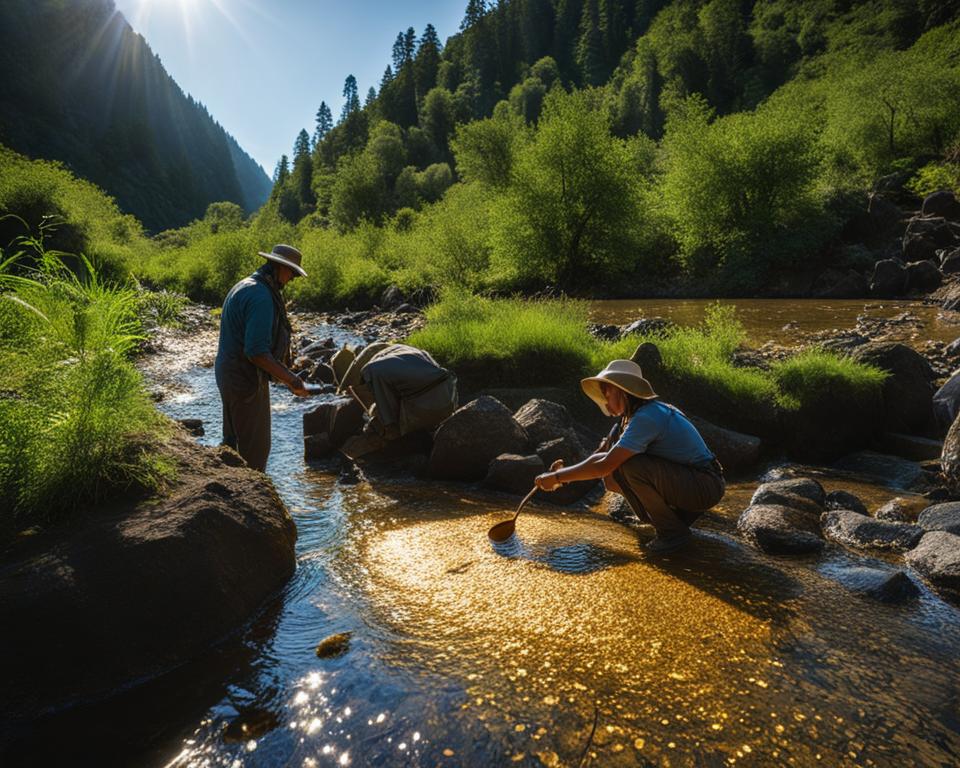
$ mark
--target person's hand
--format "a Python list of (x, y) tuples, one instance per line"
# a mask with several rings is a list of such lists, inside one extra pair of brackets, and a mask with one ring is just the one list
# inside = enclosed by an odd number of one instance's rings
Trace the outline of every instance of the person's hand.
[(307, 390), (306, 386), (302, 379), (298, 376), (294, 376), (291, 381), (287, 382), (287, 386), (294, 395), (300, 397), (305, 397), (310, 396), (311, 393)]
[(551, 464), (549, 470), (554, 473), (565, 466), (563, 459), (557, 459)]
[(542, 490), (549, 492), (556, 490), (562, 484), (559, 480), (554, 472), (541, 473), (536, 477), (535, 482), (536, 486)]

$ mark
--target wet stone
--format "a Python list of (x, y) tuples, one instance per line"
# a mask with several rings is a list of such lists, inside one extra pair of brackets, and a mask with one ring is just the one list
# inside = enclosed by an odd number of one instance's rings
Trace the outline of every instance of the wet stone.
[(924, 534), (918, 546), (904, 556), (907, 564), (919, 573), (937, 588), (949, 592), (955, 601), (960, 598), (960, 536), (944, 531), (931, 531)]
[(826, 501), (826, 494), (821, 484), (812, 478), (800, 478), (775, 479), (764, 483), (758, 487), (750, 504), (762, 503), (757, 498), (765, 494), (789, 494), (794, 497), (800, 497), (811, 502), (821, 511)]
[(545, 471), (544, 463), (538, 455), (521, 456), (514, 454), (501, 454), (491, 461), (484, 482), (486, 486), (499, 490), (520, 495), (526, 494), (533, 487), (535, 478), (541, 473)]
[(861, 548), (889, 549), (902, 551), (912, 549), (919, 541), (923, 534), (923, 530), (917, 526), (906, 523), (883, 521), (849, 510), (836, 510), (825, 512), (822, 517), (822, 524), (825, 535), (843, 545)]
[(924, 530), (931, 531), (941, 530), (960, 536), (960, 502), (955, 501), (936, 504), (928, 507), (921, 512), (917, 522)]
[(751, 544), (767, 554), (784, 555), (795, 555), (819, 552), (824, 544), (820, 536), (818, 522), (813, 516), (784, 506), (771, 504), (759, 504), (748, 507), (738, 519), (737, 528)]
[(760, 486), (751, 499), (751, 505), (760, 505), (765, 504), (782, 506), (816, 517), (823, 511), (823, 507), (805, 497), (792, 493), (765, 486)]
[(318, 658), (332, 658), (340, 656), (344, 654), (348, 651), (352, 632), (345, 632), (329, 636), (321, 641), (317, 646), (315, 651)]
[(204, 436), (205, 432), (203, 422), (203, 420), (198, 418), (186, 418), (177, 420), (192, 436)]
[(900, 497), (895, 497), (876, 510), (874, 517), (879, 520), (893, 522), (913, 522), (915, 513), (913, 509), (914, 503), (907, 499)]
[(825, 505), (826, 510), (837, 510), (842, 509), (851, 510), (864, 515), (868, 515), (868, 509), (860, 498), (854, 494), (843, 490), (836, 490), (827, 494)]
[(920, 591), (903, 570), (862, 566), (843, 566), (833, 573), (841, 584), (856, 594), (878, 600), (885, 603), (898, 603), (916, 596)]
[(894, 488), (908, 489), (922, 482), (924, 473), (918, 463), (910, 460), (871, 451), (861, 451), (844, 457), (834, 463), (834, 468), (875, 478)]

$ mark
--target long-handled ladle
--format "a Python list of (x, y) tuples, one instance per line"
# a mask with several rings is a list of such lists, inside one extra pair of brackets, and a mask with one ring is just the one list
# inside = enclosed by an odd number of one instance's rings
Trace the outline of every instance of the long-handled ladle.
[(521, 511), (528, 501), (531, 499), (538, 489), (536, 484), (527, 494), (520, 503), (513, 518), (499, 522), (490, 528), (488, 532), (488, 536), (494, 543), (500, 543), (508, 540), (514, 534), (516, 521)]

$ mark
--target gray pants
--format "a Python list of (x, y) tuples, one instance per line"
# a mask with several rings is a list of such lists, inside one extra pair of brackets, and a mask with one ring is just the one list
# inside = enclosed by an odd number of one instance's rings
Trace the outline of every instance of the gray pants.
[(221, 398), (223, 413), (223, 444), (235, 449), (242, 456), (249, 466), (260, 471), (265, 470), (271, 446), (271, 421), (269, 385), (264, 381), (254, 393), (246, 398), (226, 396), (221, 389)]
[(680, 464), (658, 457), (641, 453), (634, 455), (613, 472), (613, 476), (634, 513), (643, 521), (648, 522), (656, 528), (658, 534), (668, 535), (686, 532), (694, 521), (723, 497), (725, 490), (725, 482), (720, 474)]

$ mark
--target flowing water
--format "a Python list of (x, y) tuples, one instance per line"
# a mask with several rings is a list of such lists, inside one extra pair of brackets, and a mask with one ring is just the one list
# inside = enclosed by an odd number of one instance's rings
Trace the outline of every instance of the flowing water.
[[(595, 509), (564, 510), (534, 501), (519, 518), (516, 539), (493, 547), (485, 535), (491, 524), (511, 515), (517, 498), (490, 494), (474, 487), (417, 481), (398, 475), (352, 485), (339, 481), (335, 467), (303, 465), (300, 416), (311, 404), (274, 390), (274, 446), (268, 470), (298, 525), (297, 570), (290, 582), (249, 627), (190, 665), (106, 704), (63, 716), (35, 736), (56, 754), (73, 756), (73, 764), (201, 766), (465, 765), (630, 766), (810, 765), (953, 766), (960, 760), (960, 612), (921, 586), (920, 597), (895, 607), (857, 597), (841, 585), (843, 568), (865, 560), (832, 545), (816, 560), (775, 559), (748, 550), (729, 530), (756, 483), (737, 484), (697, 532), (694, 547), (669, 557), (650, 557), (639, 546), (648, 534), (613, 522)], [(211, 369), (186, 363), (180, 369), (163, 362), (170, 394), (160, 407), (175, 417), (203, 417), (208, 445), (219, 442), (219, 403)], [(824, 485), (854, 491), (873, 507), (895, 495), (890, 489), (825, 473)], [(333, 658), (318, 659), (314, 649), (325, 636), (350, 632), (349, 650)]]

